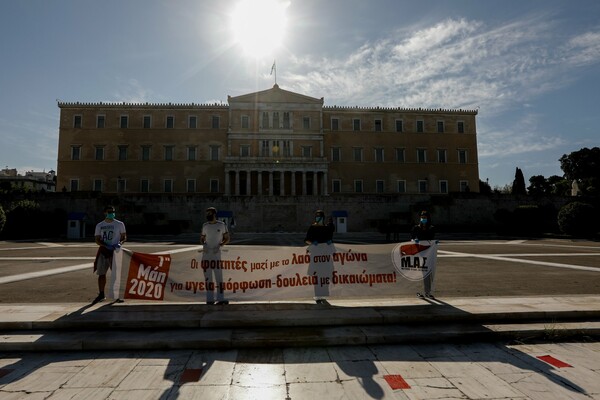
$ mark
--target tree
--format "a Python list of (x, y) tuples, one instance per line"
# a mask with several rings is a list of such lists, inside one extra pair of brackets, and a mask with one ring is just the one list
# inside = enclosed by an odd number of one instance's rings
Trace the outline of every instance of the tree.
[(551, 194), (562, 196), (566, 196), (570, 195), (571, 188), (571, 184), (568, 180), (563, 177), (556, 175), (548, 177), (547, 181), (550, 187)]
[(585, 148), (563, 155), (559, 160), (566, 179), (570, 181), (577, 181), (581, 190), (587, 194), (597, 194), (600, 190), (599, 186), (600, 168), (600, 147), (595, 147), (591, 149)]
[(522, 170), (521, 169), (517, 167), (516, 170), (515, 175), (515, 179), (513, 182), (511, 193), (514, 194), (518, 195), (522, 195), (526, 194), (526, 189), (525, 182)]
[(530, 195), (545, 195), (550, 193), (551, 187), (549, 183), (543, 175), (536, 175), (529, 178), (530, 185), (528, 186), (527, 191)]
[(7, 209), (6, 216), (6, 222), (2, 236), (13, 239), (19, 239), (30, 238), (37, 233), (37, 229), (45, 225), (40, 222), (43, 221), (42, 214), (39, 204), (37, 202), (30, 200), (20, 200), (10, 205), (11, 206)]
[(495, 185), (497, 186), (494, 186), (493, 192), (497, 194), (510, 194), (512, 189), (512, 185), (510, 184), (506, 184), (502, 186)]
[(491, 194), (492, 190), (490, 185), (489, 184), (489, 183), (479, 180), (479, 192), (482, 194)]
[(561, 231), (564, 233), (575, 236), (587, 236), (595, 234), (598, 230), (597, 219), (597, 212), (593, 206), (589, 204), (580, 202), (573, 202), (562, 207), (557, 216), (557, 221)]
[(6, 222), (6, 215), (2, 206), (0, 204), (0, 231), (1, 233), (3, 229)]

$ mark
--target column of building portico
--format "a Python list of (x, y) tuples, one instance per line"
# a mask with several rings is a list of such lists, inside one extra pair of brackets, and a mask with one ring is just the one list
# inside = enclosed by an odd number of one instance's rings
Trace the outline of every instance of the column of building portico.
[[(282, 196), (286, 196), (285, 183), (285, 171), (268, 171), (268, 184), (269, 186), (268, 195), (271, 196), (277, 195)], [(313, 172), (312, 191), (314, 195), (328, 195), (328, 185), (327, 187), (328, 176), (327, 172), (322, 172), (322, 180), (320, 185), (318, 181), (319, 172)], [(232, 191), (230, 186), (231, 172), (235, 173), (233, 194), (239, 196), (241, 192), (241, 171), (230, 171), (225, 172), (225, 195), (230, 195)], [(307, 195), (308, 191), (308, 171), (290, 171), (291, 175), (291, 188), (290, 195), (295, 196), (298, 194), (296, 188), (296, 173), (301, 172), (302, 176), (302, 193), (299, 195)], [(252, 170), (246, 171), (246, 195), (252, 195)], [(263, 195), (263, 171), (257, 170), (257, 195)], [(280, 188), (277, 194), (274, 190), (274, 174), (277, 172), (280, 174)]]
[(302, 195), (306, 195), (307, 193), (307, 184), (306, 175), (306, 171), (302, 171)]
[(228, 196), (230, 195), (230, 172), (232, 171), (226, 170), (225, 173), (225, 195)]
[(260, 171), (257, 171), (257, 195), (262, 195), (263, 193), (262, 171), (258, 170)]
[(240, 173), (237, 169), (235, 172), (235, 195), (238, 196), (240, 195), (240, 177), (239, 175)]
[(252, 172), (249, 170), (247, 170), (246, 173), (246, 195), (251, 195), (251, 178)]

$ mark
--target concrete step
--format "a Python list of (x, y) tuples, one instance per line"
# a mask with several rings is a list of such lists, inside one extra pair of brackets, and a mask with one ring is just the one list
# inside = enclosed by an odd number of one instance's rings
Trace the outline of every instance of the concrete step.
[(322, 326), (252, 328), (217, 328), (167, 329), (106, 330), (48, 331), (10, 331), (1, 333), (0, 352), (23, 351), (81, 351), (104, 350), (157, 350), (180, 349), (216, 349), (274, 347), (294, 347), (426, 343), (472, 342), (493, 341), (518, 341), (522, 342), (543, 341), (563, 341), (571, 339), (592, 338), (600, 339), (600, 321), (502, 324), (449, 323), (435, 324), (345, 326), (330, 327)]
[(600, 320), (600, 296), (550, 298), (479, 298), (426, 301), (409, 299), (372, 301), (368, 303), (353, 301), (333, 301), (322, 306), (312, 303), (260, 303), (217, 305), (176, 303), (166, 304), (151, 304), (138, 302), (89, 304), (0, 305), (0, 331), (13, 330), (76, 330), (145, 329), (234, 328), (276, 327), (325, 326), (330, 327), (354, 325), (359, 326), (401, 324), (454, 323), (504, 323), (524, 321), (535, 322), (545, 322), (575, 320)]
[(429, 300), (410, 299), (330, 300), (329, 304), (321, 305), (305, 302), (231, 304), (220, 306), (197, 304), (104, 303), (91, 306), (84, 304), (0, 304), (0, 351), (111, 350), (268, 347), (314, 346), (496, 340), (563, 340), (576, 337), (600, 337), (600, 296), (560, 296), (556, 297), (494, 298), (460, 298)]

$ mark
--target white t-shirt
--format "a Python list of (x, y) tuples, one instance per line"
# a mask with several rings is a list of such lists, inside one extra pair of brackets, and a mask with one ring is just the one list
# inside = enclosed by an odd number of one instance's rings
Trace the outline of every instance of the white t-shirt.
[(116, 219), (110, 222), (107, 222), (104, 220), (97, 224), (95, 228), (95, 236), (100, 236), (102, 242), (110, 245), (114, 245), (120, 242), (121, 234), (127, 233), (126, 232), (124, 223)]
[(202, 229), (202, 236), (205, 236), (205, 240), (204, 247), (212, 249), (216, 249), (220, 248), (220, 244), (223, 240), (224, 235), (229, 232), (228, 231), (226, 224), (221, 221), (217, 221), (214, 223), (204, 222)]

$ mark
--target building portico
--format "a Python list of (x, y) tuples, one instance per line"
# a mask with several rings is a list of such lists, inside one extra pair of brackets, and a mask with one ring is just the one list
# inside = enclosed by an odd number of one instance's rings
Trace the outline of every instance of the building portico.
[(267, 164), (263, 163), (244, 164), (236, 163), (226, 163), (225, 170), (225, 188), (224, 193), (227, 197), (231, 195), (240, 196), (286, 196), (309, 195), (328, 195), (327, 183), (328, 179), (327, 162), (299, 165), (292, 165), (284, 163)]

